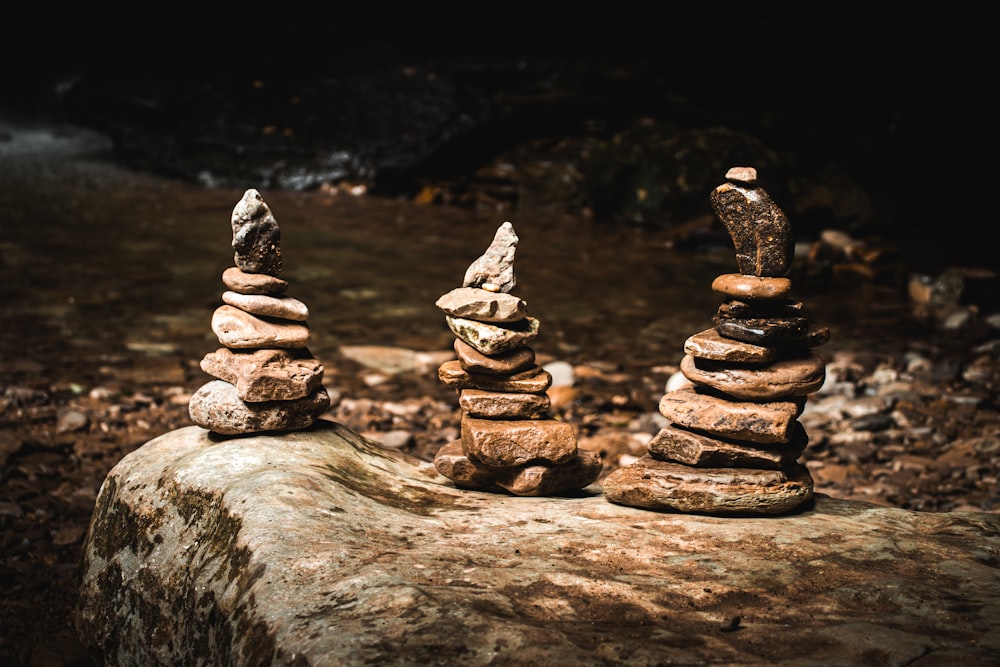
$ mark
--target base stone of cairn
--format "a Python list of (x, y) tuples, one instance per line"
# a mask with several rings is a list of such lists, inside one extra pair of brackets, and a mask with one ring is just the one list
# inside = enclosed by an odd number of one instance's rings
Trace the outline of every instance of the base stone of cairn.
[(829, 329), (812, 325), (803, 310), (803, 303), (790, 298), (791, 282), (785, 275), (793, 257), (794, 241), (787, 217), (757, 182), (756, 169), (736, 166), (726, 174), (727, 181), (711, 192), (711, 205), (734, 241), (739, 273), (719, 275), (711, 288), (725, 299), (714, 317), (714, 327), (688, 337), (679, 369), (690, 384), (666, 393), (659, 402), (659, 412), (670, 421), (647, 445), (647, 454), (635, 463), (612, 472), (603, 483), (605, 497), (611, 502), (654, 510), (720, 515), (771, 515), (792, 512), (813, 500), (813, 480), (807, 468), (798, 461), (809, 440), (799, 420), (809, 394), (818, 390), (825, 381), (825, 363), (812, 349), (828, 341)]
[(189, 404), (189, 415), (194, 423), (219, 435), (229, 436), (262, 432), (299, 430), (310, 426), (330, 407), (330, 398), (322, 383), (324, 368), (306, 347), (310, 337), (307, 305), (285, 294), (289, 282), (279, 277), (283, 264), (280, 247), (280, 229), (270, 209), (257, 190), (248, 189), (233, 210), (231, 220), (235, 266), (225, 269), (222, 280), (227, 289), (222, 295), (223, 304), (213, 314), (211, 326), (222, 347), (205, 355), (200, 364), (202, 370), (216, 379), (205, 384), (192, 395)]
[(578, 449), (574, 430), (570, 424), (546, 417), (551, 404), (546, 392), (552, 381), (551, 375), (535, 362), (535, 354), (530, 345), (538, 334), (540, 321), (528, 315), (525, 301), (510, 293), (516, 282), (513, 264), (518, 238), (510, 221), (501, 224), (486, 252), (467, 269), (462, 286), (442, 295), (435, 304), (445, 313), (447, 324), (456, 337), (454, 347), (457, 358), (439, 366), (439, 381), (457, 391), (462, 412), (461, 438), (440, 448), (433, 461), (437, 470), (460, 488), (511, 493), (520, 496), (556, 495), (582, 489), (598, 479), (603, 466), (599, 453)]

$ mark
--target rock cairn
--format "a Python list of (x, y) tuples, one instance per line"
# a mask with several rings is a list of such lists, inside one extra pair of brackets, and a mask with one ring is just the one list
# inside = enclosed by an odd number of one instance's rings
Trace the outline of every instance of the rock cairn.
[(581, 489), (598, 479), (603, 465), (598, 453), (579, 449), (572, 425), (547, 417), (551, 402), (546, 392), (552, 381), (550, 373), (537, 364), (531, 344), (539, 332), (539, 320), (528, 315), (525, 301), (510, 293), (516, 282), (513, 264), (518, 238), (510, 222), (503, 222), (486, 252), (467, 268), (462, 286), (442, 295), (436, 302), (456, 338), (454, 348), (457, 358), (443, 363), (438, 370), (440, 382), (457, 390), (462, 411), (461, 438), (440, 448), (433, 461), (437, 470), (461, 488), (533, 496), (557, 495)]
[(632, 465), (616, 470), (603, 481), (604, 494), (610, 502), (649, 509), (717, 515), (777, 515), (794, 510), (813, 498), (813, 481), (807, 468), (797, 461), (809, 439), (798, 418), (805, 406), (807, 395), (819, 389), (825, 380), (825, 364), (812, 348), (829, 341), (829, 329), (810, 324), (800, 301), (790, 299), (791, 281), (785, 276), (794, 254), (794, 241), (787, 217), (758, 183), (755, 168), (735, 167), (726, 172), (727, 181), (710, 194), (711, 205), (734, 242), (739, 273), (719, 275), (711, 288), (724, 298), (713, 320), (714, 327), (687, 338), (680, 370), (689, 383), (662, 396), (658, 411), (671, 422), (648, 443), (648, 453)]
[(205, 355), (200, 364), (202, 370), (217, 379), (207, 383), (194, 393), (189, 404), (189, 415), (195, 424), (220, 435), (234, 435), (273, 431), (292, 431), (309, 427), (330, 405), (330, 398), (322, 383), (324, 367), (306, 348), (311, 333), (307, 325), (308, 309), (303, 302), (285, 295), (289, 283), (278, 276), (283, 268), (280, 246), (280, 227), (257, 189), (248, 189), (234, 209), (231, 218), (236, 265), (223, 271), (222, 280), (227, 289), (222, 295), (223, 304), (213, 314), (211, 327), (223, 347)]

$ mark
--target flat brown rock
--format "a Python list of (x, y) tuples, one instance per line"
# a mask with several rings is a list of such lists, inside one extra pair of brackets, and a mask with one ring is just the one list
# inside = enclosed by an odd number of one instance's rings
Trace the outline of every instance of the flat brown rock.
[(537, 418), (545, 415), (549, 409), (551, 401), (546, 393), (493, 392), (476, 389), (462, 389), (459, 398), (459, 405), (469, 416), (493, 419), (524, 419)]
[(284, 279), (266, 274), (245, 272), (234, 266), (226, 269), (222, 275), (222, 281), (227, 288), (242, 294), (281, 294), (287, 290), (289, 283)]
[(321, 385), (324, 372), (324, 366), (304, 348), (292, 350), (277, 348), (268, 348), (245, 350), (232, 350), (228, 348), (220, 348), (204, 356), (199, 365), (205, 373), (234, 385), (241, 400), (249, 402), (259, 402), (275, 400), (294, 400), (307, 396)]
[(568, 463), (577, 453), (577, 443), (573, 426), (565, 422), (549, 419), (521, 420), (489, 420), (463, 415), (461, 426), (463, 450), (470, 458), (494, 467), (508, 467), (537, 462), (551, 464)]
[(492, 355), (485, 355), (457, 337), (453, 346), (457, 357), (463, 369), (471, 373), (483, 373), (493, 375), (512, 375), (531, 368), (535, 363), (535, 354), (531, 347), (525, 346), (519, 347), (500, 353)]
[(736, 467), (766, 469), (781, 469), (789, 467), (803, 452), (808, 443), (808, 437), (804, 428), (798, 422), (794, 428), (794, 434), (789, 442), (764, 445), (733, 441), (687, 430), (671, 425), (662, 428), (647, 444), (647, 452), (655, 458), (697, 467)]
[(282, 320), (266, 320), (230, 305), (222, 305), (215, 310), (211, 322), (211, 327), (218, 339), (219, 343), (229, 348), (239, 349), (262, 348), (303, 348), (309, 343), (310, 331), (307, 323)]
[(684, 352), (695, 357), (720, 361), (760, 363), (770, 361), (777, 357), (778, 348), (758, 345), (721, 336), (715, 328), (711, 328), (692, 335), (686, 340), (684, 346)]
[(766, 515), (785, 514), (799, 508), (813, 496), (813, 480), (803, 465), (796, 465), (787, 470), (763, 470), (740, 468), (697, 468), (659, 460), (647, 455), (630, 465), (613, 471), (603, 482), (604, 494), (610, 502), (652, 510), (710, 514), (715, 516)]
[(221, 295), (223, 302), (252, 314), (262, 316), (297, 321), (307, 321), (309, 314), (308, 308), (302, 301), (286, 296), (279, 296), (252, 294), (243, 294), (229, 289)]
[(707, 432), (724, 438), (761, 444), (789, 442), (793, 434), (795, 422), (805, 405), (805, 398), (794, 397), (788, 400), (759, 402), (730, 400), (700, 391), (695, 386), (685, 386), (664, 394), (659, 401), (659, 412), (671, 422), (690, 429)]
[(738, 365), (715, 362), (700, 362), (689, 354), (682, 358), (680, 369), (686, 378), (696, 384), (707, 386), (740, 400), (778, 400), (791, 396), (805, 396), (821, 389), (825, 379), (825, 363), (817, 354), (810, 352), (800, 357), (779, 360), (764, 364)]
[(552, 380), (551, 374), (539, 365), (511, 376), (496, 375), (481, 373), (470, 373), (463, 368), (458, 360), (450, 360), (440, 365), (438, 371), (439, 380), (445, 385), (456, 389), (475, 388), (489, 391), (535, 393), (546, 391), (551, 386)]
[(526, 303), (519, 297), (503, 292), (493, 292), (477, 287), (461, 287), (452, 290), (438, 298), (435, 305), (447, 315), (486, 322), (517, 322), (527, 316)]

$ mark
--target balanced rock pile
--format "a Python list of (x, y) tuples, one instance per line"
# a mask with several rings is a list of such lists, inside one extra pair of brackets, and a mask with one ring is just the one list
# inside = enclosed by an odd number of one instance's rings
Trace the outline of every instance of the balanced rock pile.
[(322, 383), (324, 367), (306, 348), (311, 333), (307, 325), (308, 309), (303, 302), (284, 295), (289, 282), (279, 277), (282, 267), (279, 226), (257, 189), (248, 189), (233, 211), (231, 221), (236, 265), (225, 270), (221, 278), (227, 289), (222, 296), (224, 304), (215, 309), (211, 325), (222, 347), (204, 356), (200, 365), (203, 371), (217, 379), (207, 383), (194, 393), (189, 404), (189, 414), (195, 424), (220, 435), (233, 435), (272, 431), (292, 431), (308, 427), (330, 407), (330, 398)]
[(546, 393), (552, 381), (550, 373), (536, 363), (531, 344), (538, 334), (540, 321), (527, 315), (525, 301), (510, 293), (516, 282), (513, 264), (518, 239), (510, 222), (503, 222), (486, 252), (467, 269), (462, 286), (443, 295), (436, 301), (456, 339), (454, 345), (457, 358), (439, 366), (439, 381), (457, 390), (462, 411), (461, 438), (440, 448), (433, 461), (437, 470), (461, 488), (497, 492), (508, 492), (520, 496), (541, 496), (563, 494), (584, 488), (599, 477), (603, 465), (598, 453), (579, 449), (572, 425), (547, 417), (551, 401)]
[(813, 482), (808, 469), (797, 461), (809, 440), (798, 418), (805, 407), (807, 395), (819, 389), (825, 380), (825, 363), (811, 349), (828, 341), (829, 328), (812, 326), (800, 302), (790, 298), (791, 281), (785, 276), (794, 254), (794, 241), (786, 215), (757, 183), (756, 169), (736, 166), (726, 174), (727, 181), (711, 192), (711, 205), (734, 241), (739, 274), (722, 274), (713, 281), (712, 290), (725, 297), (713, 321), (716, 326), (687, 338), (680, 370), (689, 383), (662, 396), (658, 411), (670, 421), (648, 444), (648, 453), (635, 463), (612, 472), (603, 482), (604, 494), (610, 502), (649, 509), (718, 515), (773, 515), (787, 513), (812, 500)]

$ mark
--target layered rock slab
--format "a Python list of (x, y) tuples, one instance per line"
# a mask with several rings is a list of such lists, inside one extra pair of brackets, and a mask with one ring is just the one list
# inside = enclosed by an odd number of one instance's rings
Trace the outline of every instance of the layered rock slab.
[(655, 665), (853, 665), (990, 664), (1000, 652), (1000, 516), (984, 513), (922, 513), (838, 500), (816, 493), (809, 505), (790, 515), (740, 519), (644, 511), (607, 502), (594, 484), (569, 497), (521, 497), (457, 489), (431, 465), (383, 447), (323, 418), (307, 430), (223, 440), (196, 426), (165, 433), (126, 455), (106, 477), (83, 549), (77, 634), (100, 663), (112, 665), (242, 664), (385, 665), (436, 664)]

